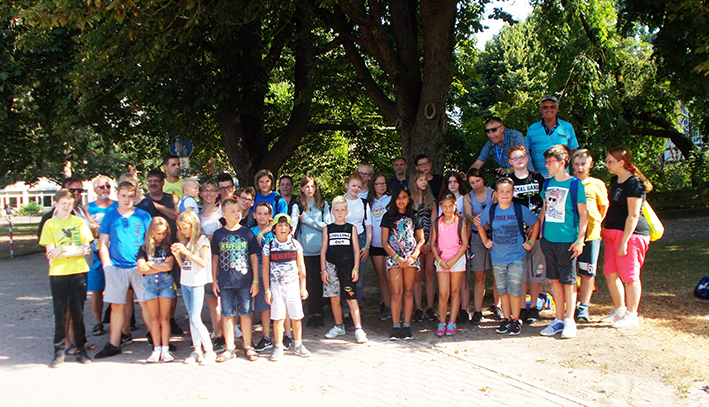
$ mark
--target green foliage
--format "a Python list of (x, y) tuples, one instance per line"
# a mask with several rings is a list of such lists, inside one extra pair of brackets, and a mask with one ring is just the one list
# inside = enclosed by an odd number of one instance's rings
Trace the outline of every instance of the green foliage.
[(17, 210), (17, 215), (22, 216), (37, 216), (42, 214), (42, 209), (36, 201), (30, 201), (29, 203), (22, 205), (18, 211)]

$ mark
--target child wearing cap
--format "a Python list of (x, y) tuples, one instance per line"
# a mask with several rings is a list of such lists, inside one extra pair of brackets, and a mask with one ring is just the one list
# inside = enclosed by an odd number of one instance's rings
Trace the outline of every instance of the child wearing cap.
[(264, 245), (262, 250), (263, 278), (266, 302), (271, 306), (271, 317), (273, 324), (275, 346), (270, 361), (278, 361), (283, 357), (284, 351), (283, 341), (284, 323), (286, 315), (290, 316), (294, 338), (294, 351), (296, 355), (306, 358), (311, 356), (311, 352), (306, 349), (302, 342), (302, 319), (304, 315), (302, 303), (307, 297), (305, 265), (302, 246), (291, 235), (292, 228), (289, 215), (284, 214), (277, 214), (273, 222), (276, 238)]

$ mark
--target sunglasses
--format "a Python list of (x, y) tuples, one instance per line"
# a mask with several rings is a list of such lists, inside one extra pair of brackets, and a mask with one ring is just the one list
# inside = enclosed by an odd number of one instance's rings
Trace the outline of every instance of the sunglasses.
[(85, 189), (81, 188), (68, 188), (68, 190), (72, 193), (81, 193), (85, 192)]
[(111, 189), (111, 185), (99, 185), (98, 184), (97, 189), (109, 189), (109, 190)]
[(495, 132), (502, 126), (497, 126), (499, 127), (490, 128), (486, 128), (485, 131), (487, 133), (491, 132)]

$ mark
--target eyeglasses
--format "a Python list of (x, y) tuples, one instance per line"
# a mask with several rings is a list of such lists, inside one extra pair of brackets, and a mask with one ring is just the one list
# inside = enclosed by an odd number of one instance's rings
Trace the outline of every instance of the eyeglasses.
[(371, 173), (365, 172), (358, 172), (361, 177), (368, 177), (372, 175)]
[(542, 110), (546, 110), (555, 109), (557, 108), (557, 105), (544, 105), (540, 108), (542, 108)]
[(69, 191), (74, 194), (75, 193), (81, 193), (85, 192), (85, 189), (81, 188), (68, 188)]
[(547, 165), (552, 164), (556, 162), (560, 162), (560, 160), (553, 159), (555, 160), (546, 160), (545, 163)]
[(417, 164), (417, 166), (422, 167), (427, 167), (431, 165), (430, 161), (426, 162), (421, 162)]
[(224, 191), (229, 190), (235, 187), (236, 186), (233, 185), (229, 186), (225, 186), (219, 187), (219, 191)]
[(497, 126), (499, 127), (491, 128), (486, 128), (485, 131), (486, 133), (495, 132), (501, 127), (503, 126)]
[(385, 182), (381, 182), (377, 183), (374, 183), (374, 186), (381, 187), (381, 186), (385, 186), (388, 184)]
[(524, 155), (522, 156), (510, 157), (509, 160), (512, 161), (521, 161), (523, 160), (528, 156)]
[(97, 189), (109, 189), (109, 190), (111, 189), (111, 185), (109, 184), (105, 185), (99, 185), (98, 184)]
[(245, 197), (241, 196), (240, 198), (239, 196), (239, 200), (250, 201), (254, 201), (254, 199), (249, 196), (250, 197)]

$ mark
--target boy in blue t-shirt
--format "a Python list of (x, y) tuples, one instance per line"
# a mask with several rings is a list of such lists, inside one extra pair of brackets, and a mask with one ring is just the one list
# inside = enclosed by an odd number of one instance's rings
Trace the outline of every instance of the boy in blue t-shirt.
[(270, 306), (266, 302), (263, 275), (262, 248), (275, 238), (273, 231), (272, 208), (268, 202), (262, 201), (257, 204), (254, 209), (254, 217), (258, 225), (251, 228), (251, 230), (256, 236), (257, 241), (259, 245), (258, 259), (259, 263), (259, 291), (255, 298), (254, 305), (254, 311), (261, 314), (261, 322), (263, 329), (263, 337), (255, 347), (255, 351), (260, 352), (273, 348), (273, 342), (270, 336)]
[(236, 357), (234, 330), (235, 317), (238, 311), (240, 318), (244, 349), (247, 359), (254, 361), (258, 359), (258, 354), (251, 345), (252, 341), (252, 325), (253, 303), (252, 298), (256, 296), (259, 290), (258, 269), (258, 258), (259, 246), (254, 235), (251, 230), (240, 225), (241, 213), (235, 199), (227, 198), (222, 203), (222, 214), (226, 222), (225, 226), (215, 231), (212, 238), (212, 259), (213, 285), (214, 295), (220, 297), (222, 309), (222, 323), (225, 341), (227, 349), (217, 358), (216, 362), (224, 362)]
[[(519, 318), (523, 296), (522, 284), (524, 280), (526, 251), (531, 250), (539, 233), (539, 226), (538, 217), (525, 206), (513, 201), (514, 193), (514, 182), (511, 178), (503, 177), (496, 181), (495, 187), (498, 203), (487, 207), (480, 216), (479, 234), (486, 247), (491, 250), (491, 256), (496, 285), (505, 317), (496, 332), (502, 334), (518, 335), (521, 331), (521, 324)], [(523, 222), (532, 227), (528, 239), (523, 227)], [(492, 240), (488, 238), (485, 228), (487, 224), (491, 225)]]
[(553, 177), (545, 182), (541, 195), (544, 201), (540, 217), (543, 223), (541, 246), (547, 261), (547, 278), (552, 281), (554, 300), (556, 304), (556, 317), (540, 334), (544, 336), (553, 336), (561, 331), (563, 339), (575, 338), (577, 329), (574, 317), (576, 298), (576, 258), (582, 253), (586, 234), (588, 215), (585, 190), (583, 183), (568, 174), (566, 169), (569, 164), (569, 149), (558, 143), (544, 153), (546, 167)]

